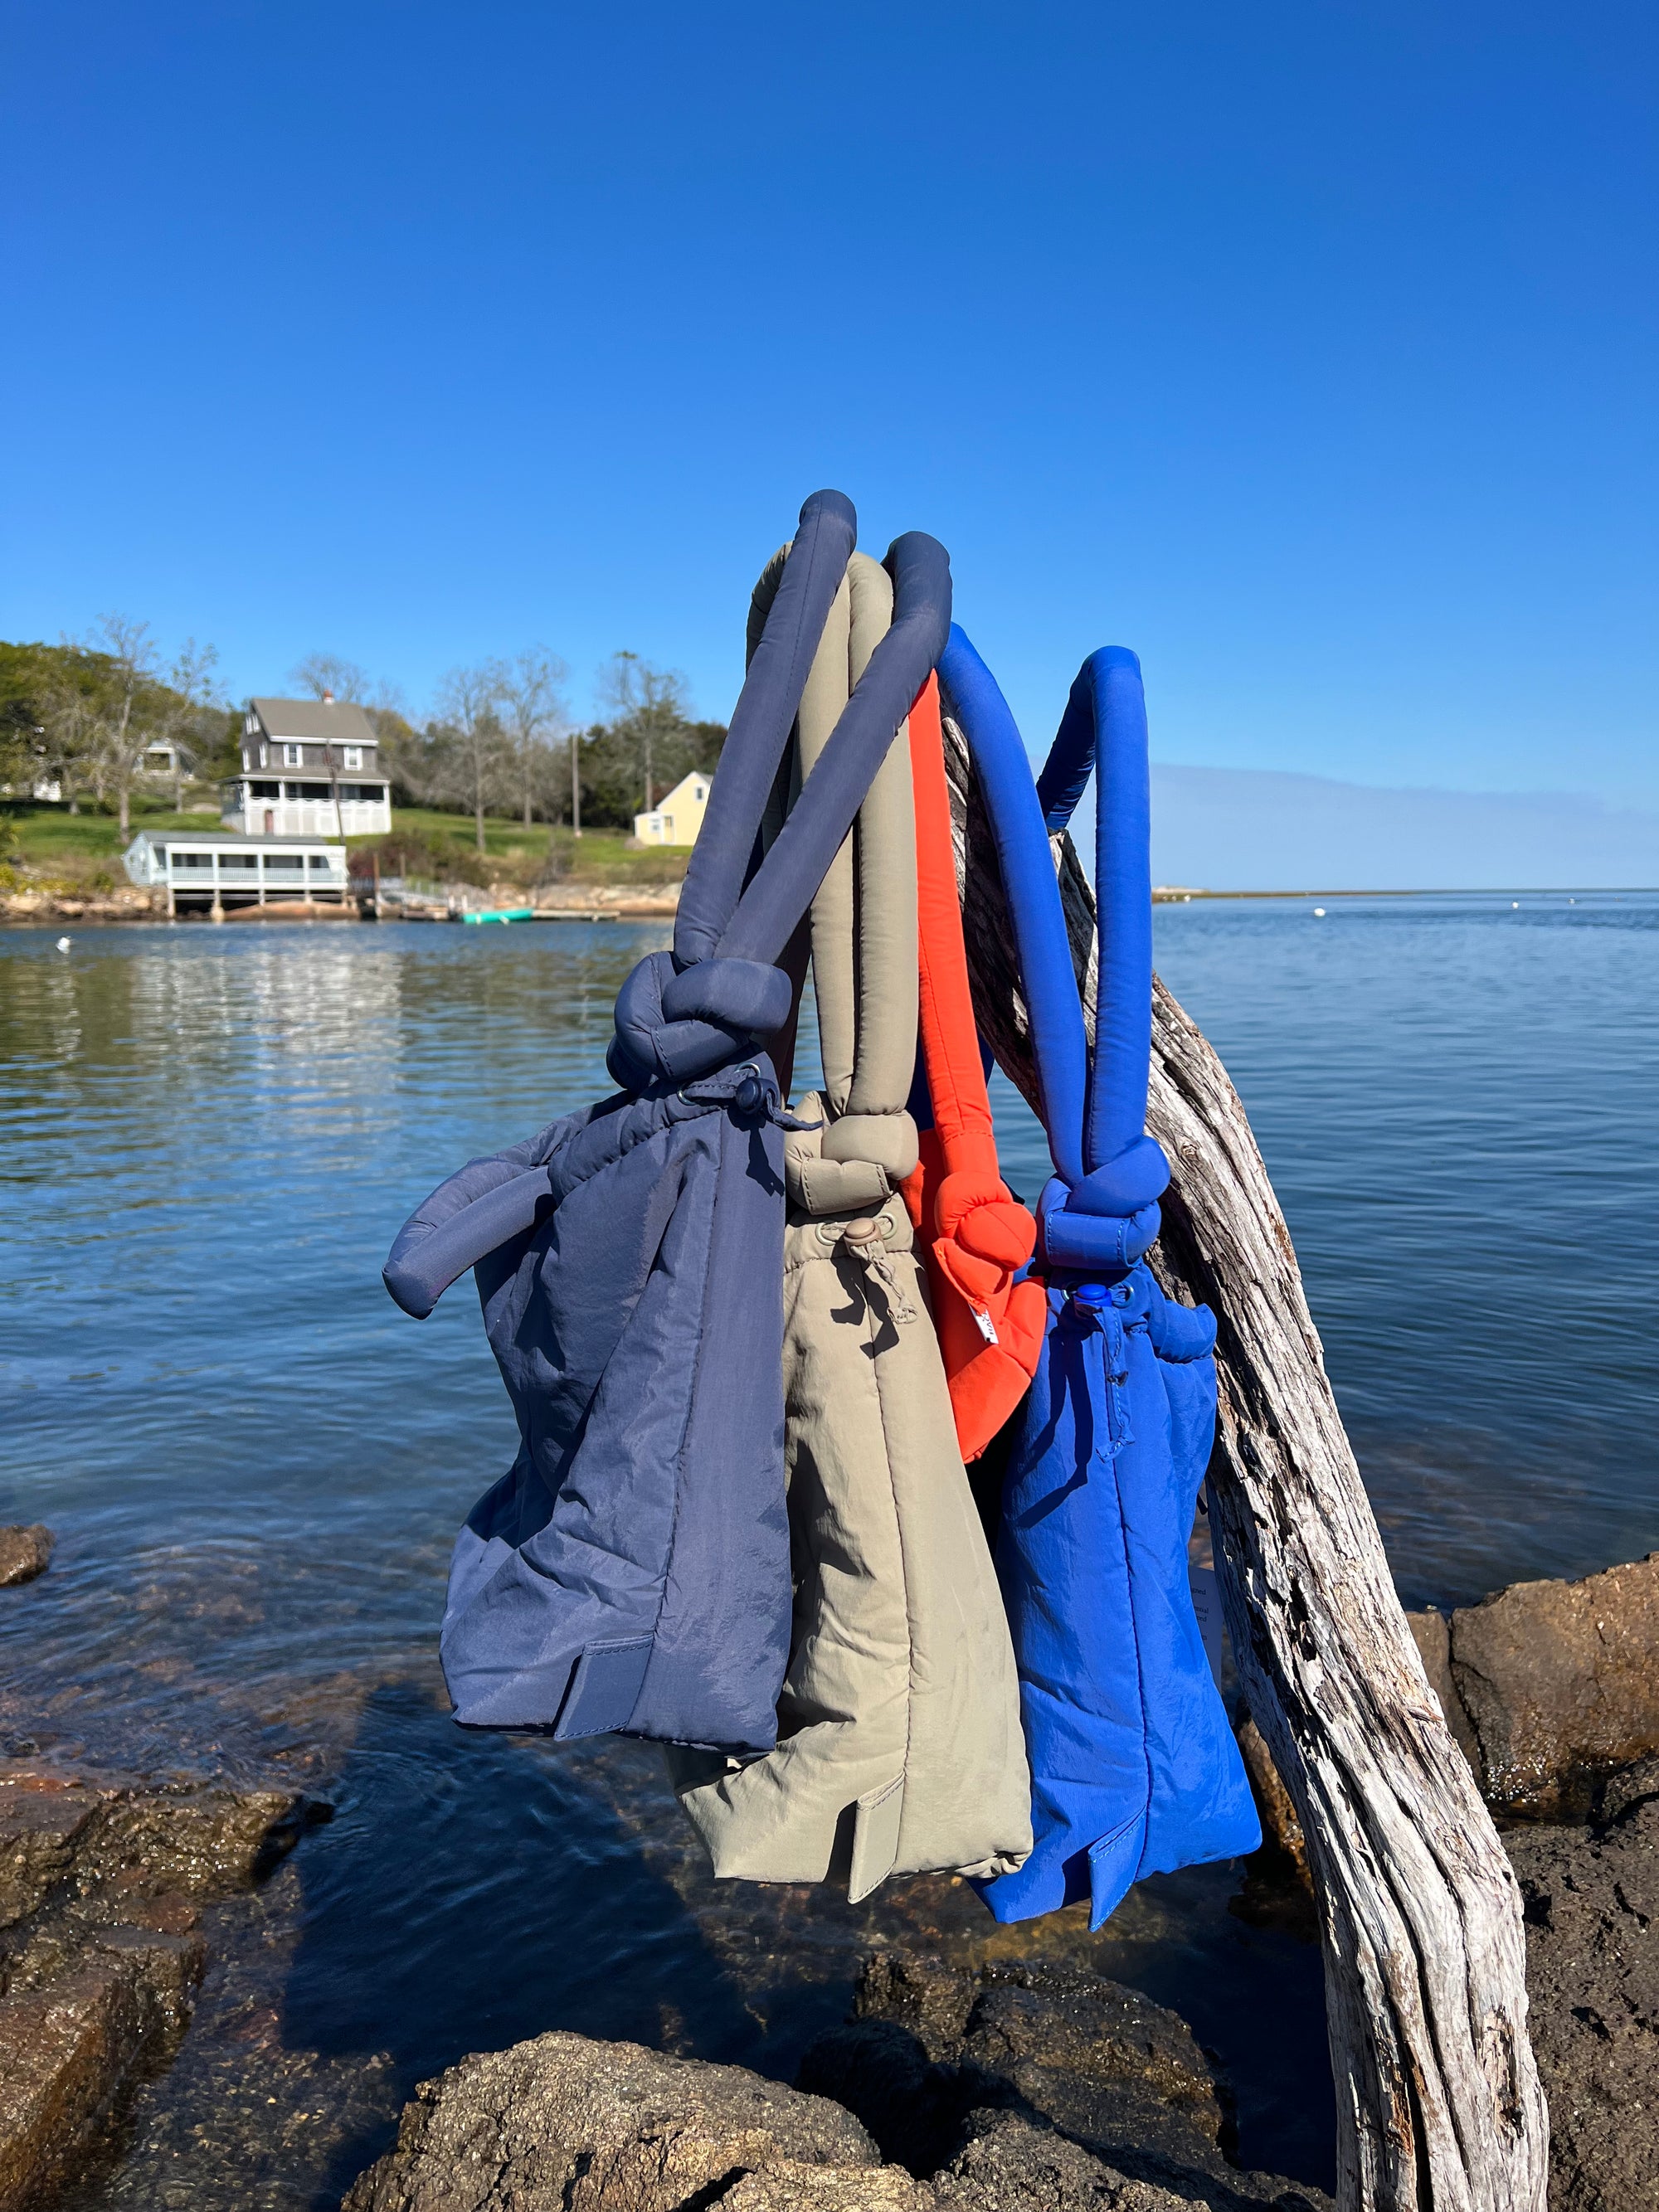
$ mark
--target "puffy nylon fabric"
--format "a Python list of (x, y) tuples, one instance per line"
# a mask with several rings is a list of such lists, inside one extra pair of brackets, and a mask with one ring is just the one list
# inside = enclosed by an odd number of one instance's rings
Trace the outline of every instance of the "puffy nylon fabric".
[[(860, 812), (855, 835), (813, 904), (812, 957), (826, 1060), (826, 1088), (800, 1103), (805, 1127), (785, 1140), (790, 1206), (784, 1259), (786, 1448), (796, 1609), (775, 1752), (747, 1764), (671, 1753), (671, 1772), (720, 1876), (781, 1881), (845, 1881), (856, 1899), (893, 1872), (952, 1868), (989, 1876), (1018, 1864), (1030, 1846), (1030, 1802), (1012, 1654), (993, 1569), (953, 1434), (950, 1398), (897, 1183), (915, 1163), (915, 1130), (902, 1106), (912, 1075), (916, 1030), (915, 856), (908, 747), (896, 741)], [(825, 757), (824, 739), (878, 634), (886, 601), (877, 578), (854, 566), (830, 618), (800, 707), (799, 740), (808, 805)]]
[[(1020, 1668), (1023, 1719), (1032, 1770), (1034, 1850), (1022, 1868), (987, 1885), (981, 1893), (1000, 1921), (1020, 1921), (1086, 1897), (1097, 1928), (1142, 1875), (1255, 1850), (1261, 1835), (1241, 1760), (1203, 1650), (1187, 1581), (1187, 1545), (1215, 1426), (1214, 1319), (1166, 1300), (1142, 1259), (1158, 1230), (1157, 1195), (1168, 1181), (1161, 1152), (1143, 1134), (1151, 998), (1150, 884), (1145, 836), (1146, 729), (1133, 656), (1097, 657), (1079, 681), (1103, 765), (1097, 879), (1102, 970), (1120, 1018), (1102, 1025), (1085, 1097), (1073, 1051), (1082, 1021), (1045, 824), (1013, 721), (977, 656), (955, 632), (943, 675), (990, 802), (1013, 920), (1057, 1175), (1039, 1201), (1040, 1264), (1048, 1280), (1048, 1338), (1013, 1435), (996, 1555)], [(1079, 729), (1070, 723), (1047, 791), (1068, 812), (1082, 787)]]
[(921, 1036), (933, 1127), (921, 1133), (920, 1166), (903, 1185), (907, 1208), (924, 1240), (936, 1322), (962, 1455), (972, 1462), (996, 1436), (1026, 1391), (1043, 1343), (1047, 1305), (1040, 1282), (1013, 1279), (1032, 1257), (1036, 1231), (1032, 1216), (1002, 1181), (973, 1006), (963, 933), (937, 679), (931, 678), (912, 710), (908, 733), (916, 814)]
[[(522, 1444), (514, 1467), (477, 1505), (457, 1542), (441, 1644), (446, 1674), (463, 1725), (548, 1729), (561, 1738), (618, 1730), (750, 1754), (771, 1747), (792, 1617), (781, 1380), (784, 1182), (777, 1081), (759, 1040), (788, 1017), (792, 986), (775, 963), (817, 884), (799, 875), (742, 881), (821, 629), (851, 550), (852, 510), (838, 494), (809, 499), (754, 656), (711, 797), (684, 944), (641, 963), (620, 993), (610, 1066), (623, 1092), (453, 1178), (404, 1225), (387, 1266), (387, 1283), (417, 1310), (471, 1263), (489, 1335), (519, 1419)], [(949, 617), (949, 570), (942, 548), (918, 538), (895, 562), (897, 648), (850, 702), (824, 752), (836, 768), (791, 817), (793, 868), (828, 865), (908, 703), (905, 656), (932, 658)]]

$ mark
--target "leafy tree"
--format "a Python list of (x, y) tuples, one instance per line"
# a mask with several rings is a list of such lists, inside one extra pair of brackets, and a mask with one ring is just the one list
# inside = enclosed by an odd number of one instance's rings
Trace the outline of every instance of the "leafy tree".
[(581, 802), (584, 817), (597, 824), (631, 827), (635, 813), (649, 811), (663, 793), (694, 769), (714, 771), (726, 736), (725, 725), (689, 719), (684, 678), (656, 668), (629, 652), (614, 655), (600, 680), (615, 711), (611, 720), (591, 726), (581, 744)]

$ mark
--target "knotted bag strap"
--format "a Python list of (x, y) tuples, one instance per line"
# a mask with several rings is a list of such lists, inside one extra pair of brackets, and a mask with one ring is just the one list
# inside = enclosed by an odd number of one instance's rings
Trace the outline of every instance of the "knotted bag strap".
[[(894, 541), (884, 564), (893, 585), (894, 617), (835, 724), (805, 789), (725, 921), (711, 950), (687, 963), (695, 946), (705, 944), (759, 831), (788, 731), (775, 744), (775, 719), (766, 726), (766, 743), (744, 736), (730, 811), (737, 828), (719, 830), (720, 872), (697, 890), (702, 912), (672, 953), (647, 956), (624, 984), (617, 1002), (617, 1032), (606, 1060), (614, 1079), (636, 1093), (677, 1087), (757, 1048), (755, 1040), (777, 1031), (788, 1019), (793, 991), (788, 974), (776, 964), (836, 854), (915, 695), (937, 659), (950, 623), (951, 579), (945, 550), (926, 533), (910, 532)], [(789, 551), (744, 691), (769, 664), (767, 647), (782, 606), (795, 606), (787, 588), (802, 550), (799, 538)], [(793, 700), (774, 684), (775, 715), (787, 704), (792, 720), (806, 682), (805, 670)], [(717, 805), (732, 741), (729, 737), (710, 794), (711, 811)]]
[[(785, 1147), (791, 1194), (806, 1211), (822, 1214), (880, 1206), (916, 1164), (916, 1129), (906, 1107), (914, 1068), (917, 1017), (916, 863), (909, 759), (902, 720), (846, 839), (811, 903), (811, 953), (824, 1073), (823, 1128), (793, 1138)], [(834, 730), (892, 625), (894, 586), (881, 566), (855, 555), (830, 616), (803, 697), (797, 726), (801, 792), (797, 805), (810, 804)]]
[[(1152, 972), (1149, 775), (1144, 696), (1138, 659), (1122, 648), (1103, 648), (1083, 665), (1039, 786), (1033, 791), (1018, 730), (988, 670), (957, 630), (941, 665), (987, 790), (1018, 951), (1055, 1176), (1037, 1208), (1044, 1261), (1051, 1268), (1087, 1276), (1124, 1272), (1152, 1246), (1160, 1225), (1156, 1200), (1170, 1182), (1166, 1158), (1144, 1129), (1150, 1059)], [(1065, 827), (1097, 762), (1097, 892), (1099, 937), (1096, 1046), (1092, 1056), (1079, 1054), (1084, 1030), (1048, 836)]]
[[(682, 896), (673, 951), (647, 955), (619, 991), (606, 1068), (623, 1089), (639, 1094), (673, 1090), (739, 1060), (789, 1019), (793, 994), (790, 976), (775, 965), (848, 830), (920, 684), (936, 661), (950, 623), (951, 579), (945, 549), (924, 533), (907, 533), (889, 550), (896, 615), (825, 748), (811, 802), (796, 809), (745, 890), (744, 878), (826, 617), (852, 552), (857, 518), (843, 495), (823, 491), (807, 501), (744, 681)], [(489, 1253), (533, 1228), (550, 1191), (545, 1168), (519, 1170), (502, 1161), (489, 1190), (447, 1209), (441, 1234), (408, 1224), (382, 1276), (392, 1296), (406, 1311), (423, 1318), (448, 1285)]]
[(1041, 1354), (1047, 1308), (1041, 1284), (1013, 1279), (1033, 1254), (1036, 1224), (1001, 1178), (974, 1008), (963, 936), (937, 680), (930, 680), (910, 714), (910, 747), (917, 829), (921, 1035), (933, 1136), (922, 1141), (922, 1164), (905, 1188), (912, 1218), (926, 1237), (940, 1340), (963, 1456), (970, 1462), (984, 1449), (1023, 1396)]

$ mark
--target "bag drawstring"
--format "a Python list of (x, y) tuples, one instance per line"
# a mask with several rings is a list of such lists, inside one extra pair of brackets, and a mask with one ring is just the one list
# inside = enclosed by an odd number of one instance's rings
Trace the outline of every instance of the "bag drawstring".
[(916, 1309), (911, 1305), (886, 1248), (878, 1221), (872, 1218), (861, 1218), (847, 1224), (840, 1238), (844, 1248), (883, 1285), (891, 1318), (900, 1325), (917, 1319)]

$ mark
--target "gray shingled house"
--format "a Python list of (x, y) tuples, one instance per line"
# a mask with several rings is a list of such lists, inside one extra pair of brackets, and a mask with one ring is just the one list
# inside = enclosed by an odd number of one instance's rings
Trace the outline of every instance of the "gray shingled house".
[(323, 699), (253, 698), (248, 705), (241, 744), (241, 773), (223, 784), (221, 817), (226, 828), (252, 836), (293, 837), (348, 837), (385, 834), (392, 828), (388, 781), (380, 763), (378, 735), (361, 707), (325, 696)]

